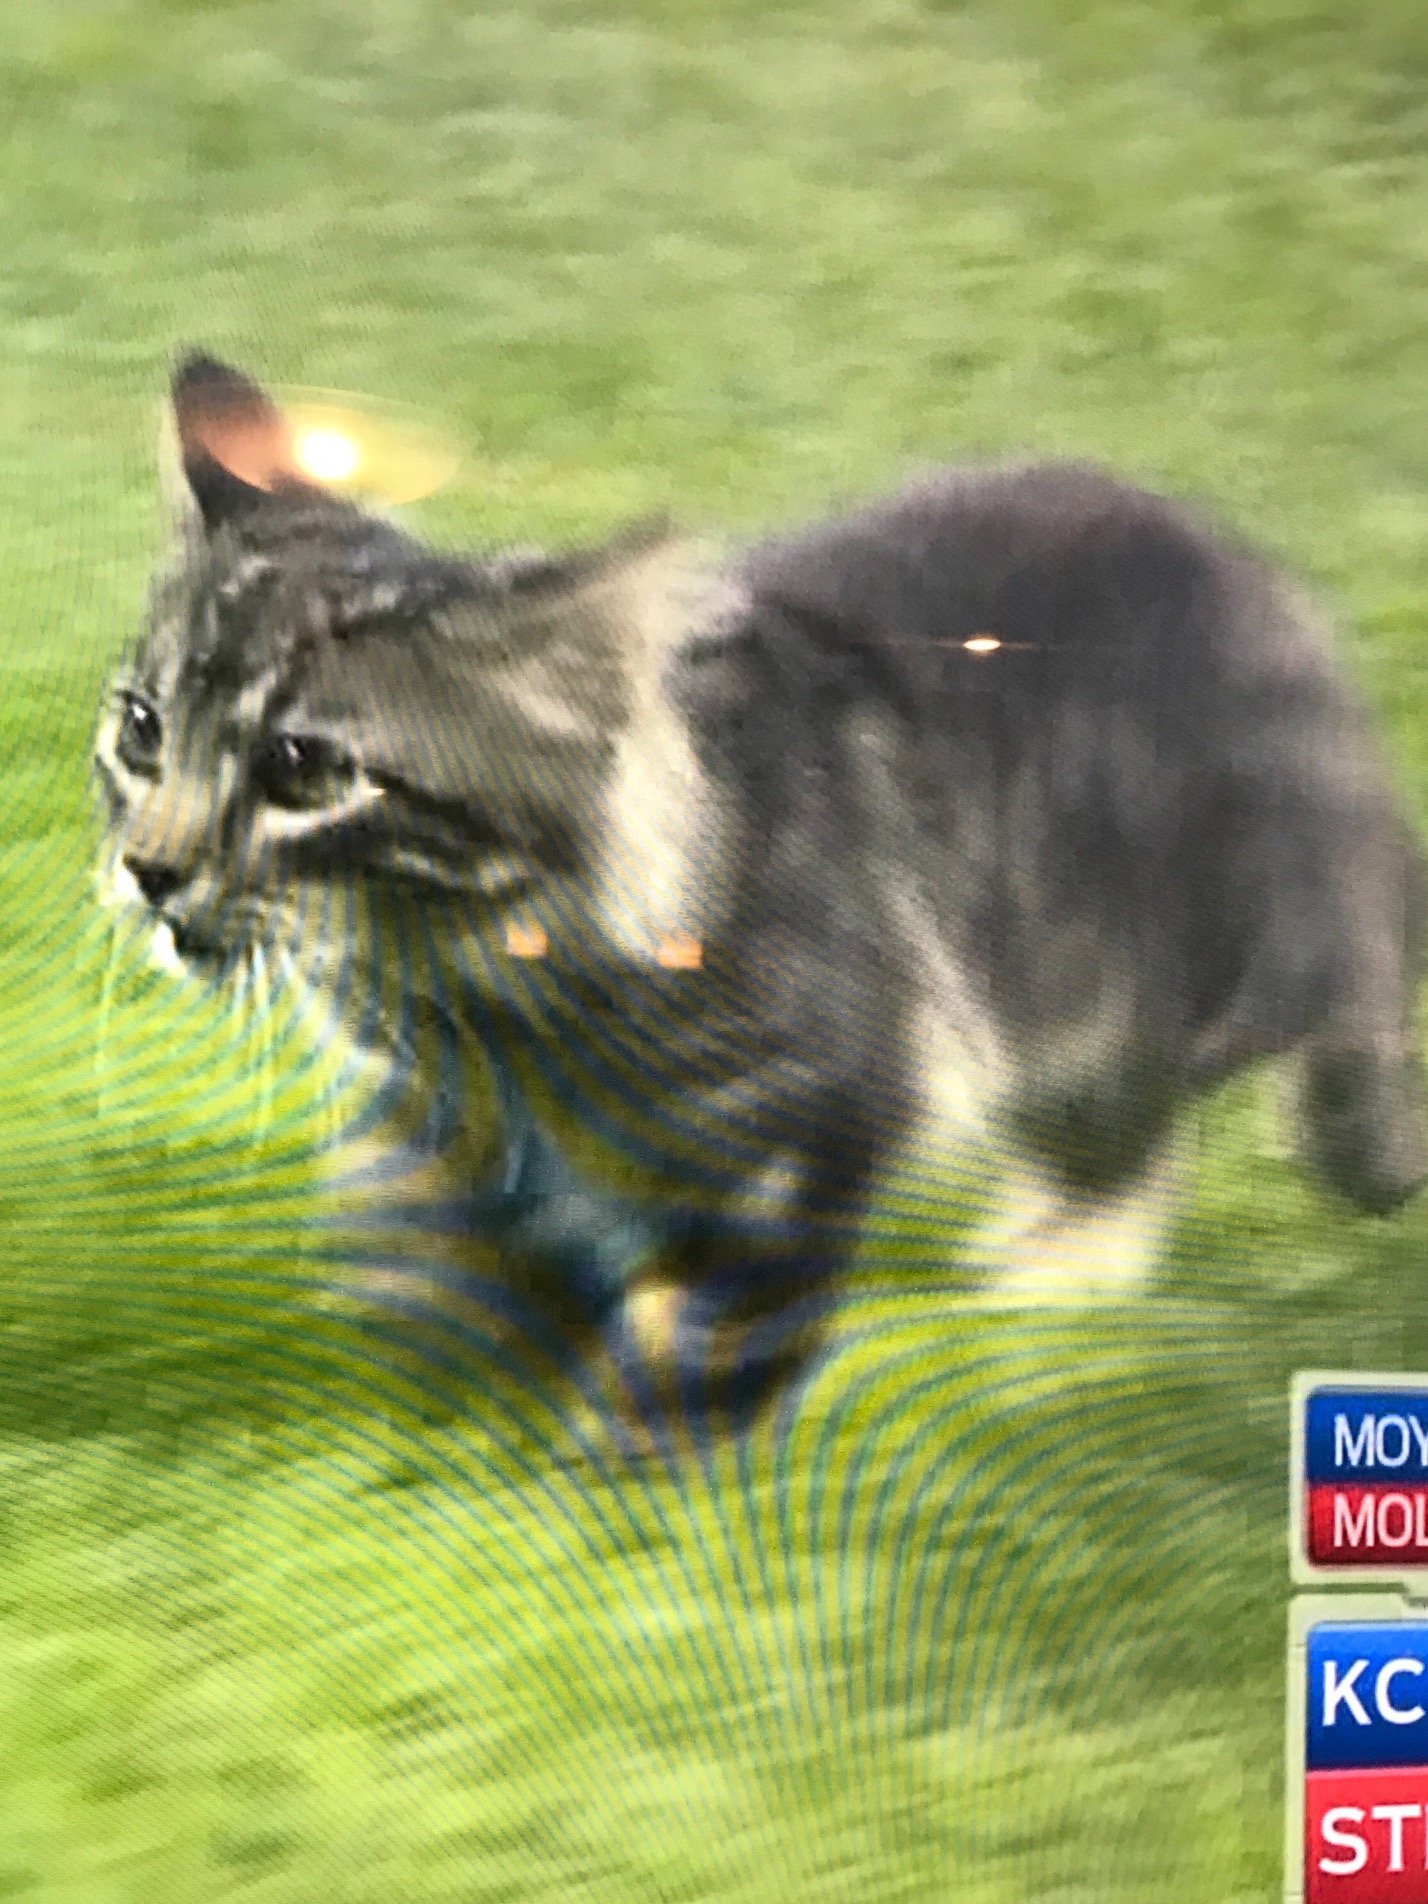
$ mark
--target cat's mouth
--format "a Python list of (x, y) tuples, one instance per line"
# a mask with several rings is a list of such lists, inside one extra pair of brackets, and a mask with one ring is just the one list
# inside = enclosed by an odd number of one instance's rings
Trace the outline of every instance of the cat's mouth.
[(194, 973), (216, 978), (224, 976), (242, 960), (242, 950), (231, 942), (223, 943), (193, 919), (150, 905), (143, 899), (133, 878), (120, 859), (99, 871), (96, 882), (98, 899), (102, 907), (133, 922), (149, 938), (149, 953), (153, 966), (173, 976)]
[(156, 930), (166, 930), (178, 958), (188, 965), (217, 968), (230, 963), (234, 956), (231, 951), (205, 936), (203, 932), (190, 923), (173, 919), (164, 914)]
[(159, 913), (150, 915), (150, 949), (153, 962), (159, 969), (175, 976), (189, 974), (217, 980), (226, 977), (240, 962), (238, 953), (230, 946), (225, 946), (210, 938), (190, 922)]

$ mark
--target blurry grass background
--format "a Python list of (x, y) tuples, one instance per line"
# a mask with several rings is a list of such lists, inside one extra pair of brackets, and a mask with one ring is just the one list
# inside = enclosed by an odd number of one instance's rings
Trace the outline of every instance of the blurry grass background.
[(887, 484), (912, 465), (972, 451), (1075, 451), (1217, 506), (1339, 601), (1348, 663), (1385, 717), (1396, 768), (1423, 811), (1428, 707), (1428, 14), (1416, 0), (807, 0), (535, 0), (478, 10), (426, 0), (71, 0), (44, 8), (0, 0), (0, 1898), (64, 1904), (575, 1898), (1241, 1904), (1279, 1887), (1287, 1378), (1296, 1366), (1428, 1367), (1424, 1212), (1378, 1227), (1328, 1209), (1257, 1149), (1254, 1094), (1235, 1092), (1202, 1120), (1199, 1197), (1151, 1299), (1127, 1312), (995, 1320), (920, 1277), (850, 1320), (780, 1453), (763, 1440), (718, 1483), (562, 1471), (482, 1367), (401, 1363), (369, 1332), (303, 1307), (300, 1174), (282, 1148), (245, 1149), (247, 1060), (226, 1031), (159, 990), (113, 1007), (106, 1065), (95, 1065), (107, 946), (92, 907), (86, 771), (96, 690), (133, 621), (154, 537), (154, 404), (175, 346), (201, 340), (281, 381), (346, 388), (424, 407), (467, 453), (462, 478), (414, 515), (443, 539), (576, 535), (656, 503), (709, 528), (775, 522)]

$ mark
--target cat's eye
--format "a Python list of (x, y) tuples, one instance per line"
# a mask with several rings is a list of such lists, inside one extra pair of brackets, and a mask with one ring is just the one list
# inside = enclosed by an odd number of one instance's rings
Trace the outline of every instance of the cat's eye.
[(149, 772), (155, 767), (162, 739), (162, 722), (152, 703), (137, 693), (125, 692), (120, 696), (120, 716), (115, 750), (123, 764), (133, 772)]
[(333, 803), (349, 787), (355, 770), (352, 762), (324, 738), (283, 732), (265, 741), (255, 763), (255, 776), (265, 797), (274, 804), (292, 808), (318, 808)]

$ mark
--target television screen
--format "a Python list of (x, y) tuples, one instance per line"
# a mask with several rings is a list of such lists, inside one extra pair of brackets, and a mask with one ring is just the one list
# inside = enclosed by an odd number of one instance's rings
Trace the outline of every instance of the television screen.
[(1423, 1557), (1428, 1551), (1428, 1135), (1416, 1017), (1423, 966), (1428, 473), (1423, 440), (1428, 16), (1406, 2), (993, 0), (546, 0), (482, 8), (414, 0), (88, 0), (40, 10), (0, 0), (0, 1525), (0, 1895), (42, 1904), (498, 1900), (1428, 1904)]

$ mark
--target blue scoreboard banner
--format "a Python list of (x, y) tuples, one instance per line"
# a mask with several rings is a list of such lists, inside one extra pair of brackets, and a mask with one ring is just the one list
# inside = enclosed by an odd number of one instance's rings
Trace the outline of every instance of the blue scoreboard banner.
[(1428, 1616), (1383, 1623), (1325, 1621), (1311, 1628), (1306, 1646), (1310, 1693), (1306, 1717), (1306, 1768), (1310, 1773), (1355, 1768), (1428, 1766)]

